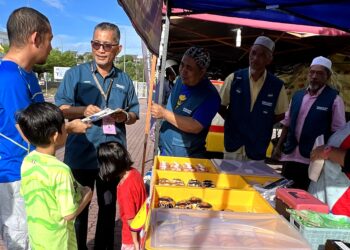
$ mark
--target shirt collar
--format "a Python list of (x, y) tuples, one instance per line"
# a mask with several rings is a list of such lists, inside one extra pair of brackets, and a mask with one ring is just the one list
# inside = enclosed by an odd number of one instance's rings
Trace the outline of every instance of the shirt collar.
[[(315, 95), (311, 95), (316, 97), (320, 95), (326, 86), (327, 84), (324, 85), (324, 86), (319, 89)], [(308, 86), (306, 90), (309, 95), (311, 96), (310, 91), (310, 86)]]
[[(97, 66), (96, 67), (96, 62), (94, 61), (93, 60), (91, 64), (92, 68), (92, 72), (94, 73), (98, 73)], [(110, 71), (107, 76), (108, 77), (112, 77), (114, 76), (116, 71), (114, 65), (113, 65)]]
[(264, 82), (266, 78), (267, 72), (266, 68), (264, 71), (264, 72), (261, 77), (257, 80), (256, 81), (252, 78), (251, 73), (251, 69), (249, 66), (249, 79), (252, 81), (256, 82), (260, 80), (262, 80), (262, 82)]

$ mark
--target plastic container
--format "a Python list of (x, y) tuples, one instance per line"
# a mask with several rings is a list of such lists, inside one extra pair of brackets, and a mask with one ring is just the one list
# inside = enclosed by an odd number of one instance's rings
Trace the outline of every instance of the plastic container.
[(204, 202), (209, 202), (212, 206), (212, 210), (219, 211), (243, 212), (258, 213), (267, 213), (278, 214), (272, 207), (257, 191), (249, 190), (243, 190), (207, 188), (192, 188), (182, 187), (160, 186), (155, 186), (151, 207), (154, 208), (158, 207), (159, 197), (166, 196), (170, 197), (176, 202), (190, 199), (191, 197), (195, 197), (200, 198)]
[(236, 175), (218, 174), (210, 173), (188, 172), (179, 172), (169, 171), (155, 170), (155, 185), (159, 185), (159, 178), (165, 178), (169, 180), (176, 178), (182, 180), (186, 188), (189, 180), (194, 179), (202, 182), (205, 180), (211, 180), (215, 187), (221, 189), (252, 189), (250, 185), (245, 182), (241, 176)]
[(311, 249), (307, 242), (301, 236), (287, 221), (278, 215), (270, 214), (229, 213), (227, 212), (205, 211), (182, 210), (175, 209), (155, 209), (152, 211), (150, 227), (146, 244), (146, 249), (212, 249), (253, 250), (253, 249), (266, 250), (282, 249), (297, 250), (307, 250)]
[(309, 210), (321, 213), (329, 213), (328, 205), (322, 202), (309, 193), (304, 190), (299, 189), (285, 188), (278, 188), (276, 191), (276, 210), (285, 217), (289, 220), (289, 214), (286, 210), (286, 208), (291, 208), (297, 210)]
[(290, 218), (290, 222), (300, 233), (309, 243), (312, 247), (313, 250), (324, 250), (325, 248), (326, 241), (329, 239), (336, 240), (343, 240), (347, 242), (350, 242), (350, 229), (341, 229), (321, 228), (317, 228), (304, 226), (299, 220), (298, 218), (291, 214)]
[[(193, 166), (200, 164), (205, 167), (206, 167), (207, 171), (208, 172), (213, 173), (217, 173), (216, 169), (212, 162), (211, 161), (207, 159), (191, 158), (180, 157), (164, 156), (156, 156), (154, 160), (154, 167), (153, 165), (154, 170), (157, 169), (159, 169), (160, 164), (163, 162), (165, 162), (169, 164), (176, 163), (180, 164), (182, 165), (186, 163), (190, 163)], [(168, 171), (170, 170), (165, 170)]]
[(263, 176), (276, 177), (281, 178), (282, 176), (275, 171), (275, 170), (264, 163), (259, 161), (240, 161), (236, 160), (216, 159), (212, 159), (212, 161), (214, 165), (219, 173), (226, 173), (239, 175), (246, 176)]
[(248, 184), (253, 186), (254, 185), (260, 185), (262, 187), (275, 181), (276, 181), (282, 177), (263, 176), (258, 176), (244, 175), (246, 176), (242, 176), (242, 177)]

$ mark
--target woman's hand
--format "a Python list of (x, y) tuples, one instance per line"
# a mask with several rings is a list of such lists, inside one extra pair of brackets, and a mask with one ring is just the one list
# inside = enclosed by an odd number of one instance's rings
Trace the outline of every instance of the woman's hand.
[(323, 145), (318, 147), (317, 147), (311, 151), (310, 158), (311, 161), (314, 161), (320, 159), (325, 159), (327, 158), (325, 154), (324, 153), (325, 147), (327, 146)]

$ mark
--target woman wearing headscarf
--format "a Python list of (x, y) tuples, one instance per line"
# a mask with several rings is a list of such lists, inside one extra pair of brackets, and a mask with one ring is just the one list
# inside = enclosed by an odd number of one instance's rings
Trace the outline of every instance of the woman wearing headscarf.
[(350, 121), (344, 127), (333, 134), (328, 141), (327, 145), (318, 147), (313, 150), (310, 156), (312, 161), (323, 159), (325, 160), (321, 174), (317, 182), (311, 182), (309, 188), (309, 192), (319, 199), (328, 204), (330, 210), (333, 214), (350, 216)]
[(220, 98), (218, 92), (207, 77), (206, 73), (210, 63), (210, 55), (205, 49), (196, 47), (191, 47), (183, 55), (179, 68), (180, 77), (178, 77), (169, 98), (165, 109), (159, 104), (152, 104), (151, 112), (153, 117), (159, 119), (164, 119), (160, 131), (159, 147), (161, 155), (177, 156), (184, 157), (205, 158), (206, 153), (205, 142), (211, 122), (220, 107)]

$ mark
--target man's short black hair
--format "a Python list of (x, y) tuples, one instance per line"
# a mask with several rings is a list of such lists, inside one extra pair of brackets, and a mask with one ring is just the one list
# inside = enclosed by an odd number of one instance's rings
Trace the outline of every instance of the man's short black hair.
[(119, 177), (120, 174), (130, 169), (133, 163), (130, 155), (125, 147), (121, 143), (117, 142), (106, 142), (99, 145), (97, 152), (98, 161), (100, 169), (99, 175), (103, 180), (110, 181), (114, 179)]
[(36, 146), (45, 146), (50, 144), (50, 138), (55, 132), (62, 133), (62, 125), (65, 123), (63, 113), (58, 107), (51, 103), (44, 102), (42, 103), (34, 103), (29, 105), (26, 109), (22, 111), (17, 113), (17, 122), (23, 133), (30, 143)]
[(7, 22), (7, 30), (10, 46), (22, 47), (26, 45), (28, 37), (35, 32), (38, 32), (39, 36), (42, 37), (51, 30), (50, 23), (47, 17), (38, 11), (32, 8), (27, 7), (23, 7), (17, 9), (12, 12)]
[(113, 31), (114, 33), (114, 40), (118, 45), (120, 41), (120, 31), (118, 26), (112, 23), (107, 22), (103, 22), (98, 24), (97, 24), (94, 29), (94, 34), (96, 31), (97, 30), (106, 30)]

